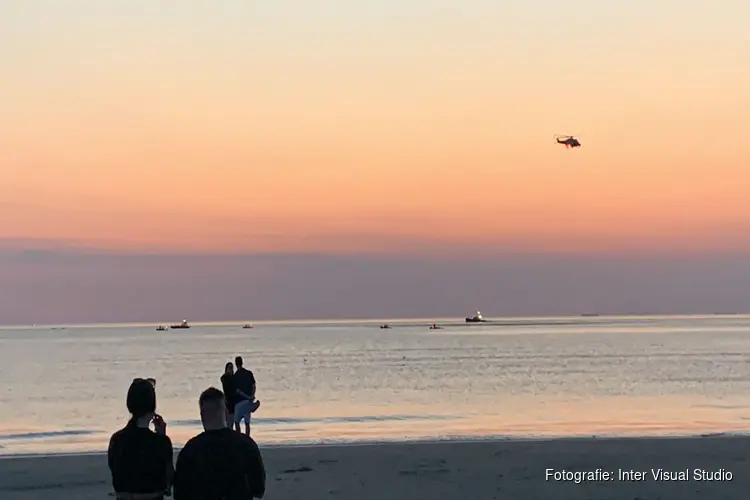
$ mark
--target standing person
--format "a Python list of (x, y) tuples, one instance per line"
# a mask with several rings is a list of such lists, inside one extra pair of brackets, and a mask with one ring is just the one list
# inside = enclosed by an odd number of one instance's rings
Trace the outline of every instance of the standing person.
[(251, 413), (259, 408), (260, 402), (255, 399), (256, 389), (256, 381), (253, 372), (244, 368), (243, 359), (240, 355), (235, 358), (236, 371), (234, 375), (235, 386), (237, 391), (237, 398), (235, 406), (234, 420), (235, 430), (240, 432), (240, 422), (244, 419), (245, 427), (245, 435), (250, 436), (250, 429)]
[(249, 500), (253, 498), (262, 498), (265, 493), (266, 474), (260, 450), (253, 439), (233, 431), (226, 426), (226, 403), (224, 394), (218, 389), (211, 387), (201, 394), (199, 399), (200, 417), (205, 431), (189, 440), (178, 456), (174, 485), (174, 500), (205, 500), (212, 499), (235, 500)]
[(226, 410), (226, 422), (228, 428), (232, 428), (234, 421), (234, 413), (238, 395), (234, 377), (234, 365), (229, 361), (225, 366), (224, 374), (221, 377), (222, 388), (225, 396)]
[[(136, 497), (140, 500), (162, 500), (171, 488), (174, 471), (173, 462), (173, 447), (170, 439), (166, 434), (166, 424), (161, 416), (156, 413), (156, 396), (154, 387), (148, 380), (137, 378), (132, 383), (127, 391), (126, 404), (131, 417), (126, 426), (112, 435), (108, 450), (108, 465), (111, 472), (113, 488), (118, 499), (127, 499)], [(156, 431), (151, 431), (149, 425), (153, 422)]]

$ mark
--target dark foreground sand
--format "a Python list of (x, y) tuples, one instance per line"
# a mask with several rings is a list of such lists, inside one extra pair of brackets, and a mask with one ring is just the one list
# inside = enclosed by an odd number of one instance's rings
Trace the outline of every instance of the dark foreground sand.
[[(658, 500), (727, 499), (746, 500), (750, 498), (750, 438), (728, 437), (705, 437), (684, 439), (577, 439), (536, 442), (501, 441), (464, 443), (429, 443), (293, 448), (267, 448), (263, 450), (268, 472), (267, 499), (438, 500), (486, 500), (499, 499), (522, 500)], [(0, 498), (4, 500), (69, 500), (107, 499), (111, 490), (105, 457), (100, 455), (0, 459)], [(546, 480), (546, 469), (589, 472), (594, 473), (598, 469), (613, 474), (613, 480), (596, 479), (580, 483)], [(674, 472), (689, 470), (690, 479), (681, 481), (656, 481), (652, 476), (651, 468)], [(698, 481), (692, 478), (694, 469), (723, 472), (724, 481)], [(628, 481), (617, 478), (619, 470), (646, 471), (644, 479)]]

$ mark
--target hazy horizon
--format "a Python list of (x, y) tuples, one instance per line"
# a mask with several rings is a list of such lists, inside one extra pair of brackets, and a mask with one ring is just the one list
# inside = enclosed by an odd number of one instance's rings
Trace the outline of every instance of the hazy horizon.
[[(0, 95), (5, 105), (0, 118), (0, 322), (32, 323), (182, 318), (466, 315), (478, 308), (490, 315), (536, 315), (642, 311), (699, 312), (744, 310), (750, 282), (750, 143), (746, 140), (750, 101), (750, 3), (731, 0), (716, 5), (696, 0), (610, 3), (586, 0), (491, 3), (478, 0), (351, 3), (342, 1), (111, 2), (30, 0), (0, 4)], [(554, 134), (577, 134), (584, 146), (569, 151), (554, 142)]]
[(389, 254), (327, 254), (273, 253), (235, 254), (123, 253), (40, 246), (34, 250), (6, 247), (0, 251), (0, 276), (6, 276), (0, 291), (0, 324), (35, 324), (177, 321), (186, 318), (192, 321), (377, 318), (464, 317), (479, 308), (487, 317), (573, 315), (584, 313), (619, 314), (694, 314), (747, 311), (750, 292), (750, 254), (701, 255), (597, 255), (525, 253), (498, 253), (466, 259), (463, 255)]

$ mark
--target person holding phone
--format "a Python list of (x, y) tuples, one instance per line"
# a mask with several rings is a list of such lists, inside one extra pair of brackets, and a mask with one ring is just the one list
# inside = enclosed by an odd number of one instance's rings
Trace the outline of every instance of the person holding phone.
[[(126, 426), (113, 434), (110, 440), (108, 451), (108, 463), (112, 478), (112, 483), (117, 500), (163, 500), (164, 496), (170, 494), (174, 473), (172, 442), (167, 435), (167, 425), (163, 418), (156, 413), (156, 398), (154, 384), (145, 379), (138, 378), (133, 381), (128, 390), (126, 404), (131, 417)], [(154, 424), (154, 432), (150, 428), (150, 424)]]

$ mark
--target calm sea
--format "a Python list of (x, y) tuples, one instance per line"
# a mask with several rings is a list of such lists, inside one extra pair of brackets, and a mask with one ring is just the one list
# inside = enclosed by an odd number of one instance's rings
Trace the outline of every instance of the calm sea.
[(53, 327), (0, 328), (0, 450), (1, 454), (94, 451), (105, 449), (110, 434), (126, 422), (125, 391), (136, 376), (156, 378), (159, 409), (177, 446), (199, 431), (197, 399), (201, 390), (218, 383), (225, 363), (240, 353), (256, 375), (262, 407), (254, 414), (253, 434), (261, 444), (373, 441), (426, 438), (531, 437), (585, 435), (633, 435), (741, 432), (750, 424), (750, 316), (709, 316), (705, 317), (600, 317), (516, 319), (503, 324), (467, 325), (446, 320), (444, 330), (428, 330), (429, 321), (389, 321), (393, 329), (379, 330), (377, 322), (258, 323), (254, 329), (242, 329), (239, 324), (195, 324), (192, 329), (155, 332), (155, 325), (112, 325)]

